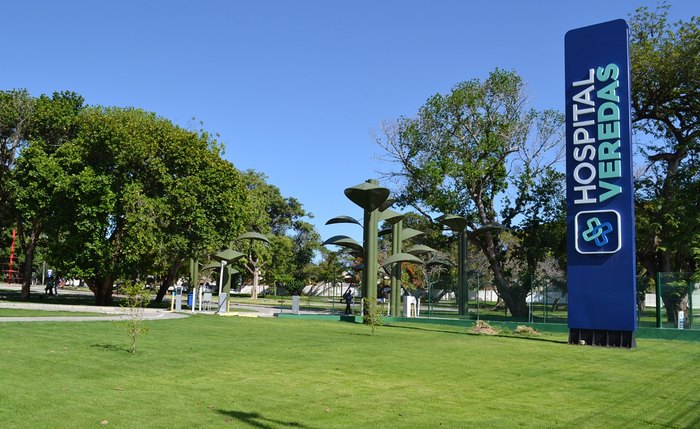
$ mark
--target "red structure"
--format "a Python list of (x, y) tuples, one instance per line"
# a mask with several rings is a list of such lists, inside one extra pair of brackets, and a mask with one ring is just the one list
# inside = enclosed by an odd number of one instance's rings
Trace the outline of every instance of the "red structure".
[(16, 233), (16, 229), (12, 229), (12, 241), (11, 245), (8, 271), (8, 283), (13, 283), (13, 275), (14, 271), (13, 269), (14, 255), (15, 247)]

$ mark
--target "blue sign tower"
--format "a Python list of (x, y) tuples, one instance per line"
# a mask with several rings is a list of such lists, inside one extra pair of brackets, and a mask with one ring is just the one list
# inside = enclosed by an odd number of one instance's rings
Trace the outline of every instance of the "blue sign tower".
[(637, 328), (636, 305), (636, 274), (633, 179), (632, 162), (629, 61), (629, 30), (625, 20), (617, 20), (569, 31), (565, 36), (567, 215), (568, 296), (570, 343), (632, 348), (636, 346), (634, 335)]

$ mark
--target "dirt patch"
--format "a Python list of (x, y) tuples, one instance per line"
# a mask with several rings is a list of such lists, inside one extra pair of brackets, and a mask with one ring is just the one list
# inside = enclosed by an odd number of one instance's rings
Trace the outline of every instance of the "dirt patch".
[(491, 326), (485, 321), (477, 321), (474, 326), (468, 332), (473, 334), (486, 335), (496, 335), (501, 334), (499, 330)]
[(519, 335), (536, 336), (541, 335), (541, 332), (540, 332), (535, 329), (534, 328), (523, 325), (518, 325), (514, 331), (514, 334)]

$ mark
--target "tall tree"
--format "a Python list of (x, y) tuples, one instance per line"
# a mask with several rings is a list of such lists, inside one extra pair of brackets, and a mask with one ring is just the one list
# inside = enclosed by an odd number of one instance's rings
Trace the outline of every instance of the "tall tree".
[[(684, 242), (688, 237), (696, 237), (700, 228), (696, 216), (682, 217), (688, 211), (683, 208), (693, 204), (692, 195), (687, 193), (696, 177), (684, 170), (692, 170), (700, 148), (700, 31), (699, 17), (692, 17), (690, 21), (668, 22), (670, 4), (663, 3), (652, 11), (645, 7), (637, 9), (631, 20), (631, 58), (633, 122), (638, 135), (640, 151), (647, 161), (647, 168), (638, 182), (637, 209), (640, 235), (638, 239), (638, 261), (647, 276), (655, 279), (657, 273), (684, 270), (696, 271), (699, 254), (686, 246)], [(663, 297), (668, 311), (669, 321), (675, 321), (675, 316), (683, 301), (669, 295)], [(697, 205), (692, 208), (692, 212), (697, 212)]]
[[(27, 143), (32, 126), (36, 99), (24, 90), (0, 91), (0, 211), (7, 206), (10, 195), (8, 187), (10, 178), (9, 174), (13, 167), (19, 151)], [(3, 215), (0, 219), (0, 230), (4, 225), (1, 219), (7, 219)]]
[(264, 280), (298, 292), (306, 285), (311, 275), (310, 267), (316, 250), (320, 247), (320, 237), (312, 225), (303, 219), (314, 217), (304, 210), (303, 206), (296, 198), (283, 196), (279, 188), (268, 183), (265, 174), (249, 170), (243, 173), (243, 179), (246, 185), (251, 206), (250, 222), (248, 229), (257, 232), (273, 235), (272, 246), (268, 247), (253, 241), (247, 244), (248, 260), (243, 266), (253, 278), (259, 275), (264, 265), (267, 272)]
[(52, 216), (54, 208), (52, 199), (63, 174), (53, 155), (60, 146), (74, 137), (76, 132), (76, 118), (85, 105), (82, 97), (72, 92), (56, 92), (50, 97), (43, 95), (31, 101), (32, 109), (30, 117), (26, 119), (23, 134), (27, 140), (15, 162), (15, 167), (9, 175), (13, 216), (16, 222), (19, 244), (24, 257), (22, 277), (23, 283), (21, 295), (24, 300), (29, 298), (35, 251), (48, 218)]
[[(385, 127), (384, 137), (378, 142), (398, 168), (385, 174), (396, 182), (399, 202), (412, 206), (422, 213), (450, 213), (465, 216), (470, 232), (484, 225), (498, 223), (513, 229), (526, 207), (533, 203), (531, 192), (534, 185), (561, 157), (563, 145), (561, 139), (562, 115), (549, 111), (539, 112), (526, 108), (525, 84), (517, 74), (497, 69), (483, 82), (475, 79), (457, 84), (449, 94), (432, 96), (419, 111), (417, 118), (402, 117), (394, 124)], [(484, 230), (479, 233), (469, 233), (469, 239), (487, 258), (499, 295), (514, 316), (527, 316), (528, 309), (525, 298), (529, 288), (511, 275), (506, 264), (507, 250), (501, 243), (498, 231)]]
[(165, 286), (158, 292), (161, 297), (185, 260), (201, 252), (212, 250), (241, 231), (246, 205), (245, 193), (234, 167), (219, 158), (220, 148), (205, 134), (184, 130), (153, 114), (136, 109), (102, 108), (97, 107), (83, 110), (79, 117), (79, 129), (75, 139), (59, 147), (54, 155), (64, 175), (54, 201), (56, 212), (47, 231), (51, 240), (50, 253), (63, 271), (84, 279), (94, 293), (97, 304), (109, 304), (112, 299), (112, 285), (119, 278), (132, 279), (149, 274), (151, 270), (164, 271)]

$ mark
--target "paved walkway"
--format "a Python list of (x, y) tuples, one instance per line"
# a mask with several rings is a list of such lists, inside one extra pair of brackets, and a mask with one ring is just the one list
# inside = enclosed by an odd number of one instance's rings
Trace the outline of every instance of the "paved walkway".
[[(1, 283), (0, 288), (0, 308), (36, 310), (41, 311), (60, 311), (98, 313), (104, 314), (99, 316), (92, 315), (88, 316), (48, 316), (26, 317), (0, 317), (0, 322), (19, 322), (92, 321), (114, 321), (125, 320), (128, 310), (120, 307), (104, 306), (55, 304), (50, 302), (42, 303), (31, 303), (2, 300), (2, 289), (17, 291), (21, 289), (20, 285)], [(258, 317), (274, 317), (281, 312), (286, 313), (292, 312), (289, 307), (284, 308), (243, 303), (231, 303), (229, 316)], [(144, 313), (144, 319), (151, 320), (163, 320), (187, 317), (194, 313), (189, 309), (185, 309), (180, 312), (173, 312), (163, 309), (145, 308)], [(92, 292), (67, 289), (59, 291), (59, 295), (88, 295), (92, 296)], [(330, 311), (301, 310), (299, 314), (330, 314)], [(43, 295), (43, 286), (32, 286), (32, 294)], [(215, 314), (215, 311), (202, 311), (203, 314)]]
[[(126, 319), (128, 310), (120, 307), (107, 307), (76, 305), (49, 304), (41, 303), (27, 303), (0, 301), (0, 308), (19, 309), (46, 311), (60, 311), (79, 312), (100, 313), (105, 314), (100, 316), (50, 316), (28, 317), (0, 317), (0, 323), (5, 322), (44, 322), (67, 321), (73, 322), (94, 321), (118, 321)], [(143, 318), (147, 320), (162, 320), (189, 317), (185, 314), (171, 312), (160, 309), (155, 309), (145, 308)]]

